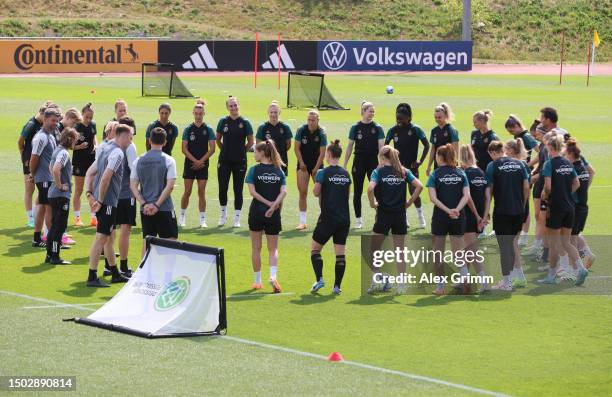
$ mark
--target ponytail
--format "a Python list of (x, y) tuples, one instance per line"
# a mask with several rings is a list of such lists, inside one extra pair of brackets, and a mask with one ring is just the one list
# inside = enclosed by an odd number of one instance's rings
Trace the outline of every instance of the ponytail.
[(487, 110), (482, 110), (474, 113), (473, 116), (475, 118), (486, 123), (488, 125), (491, 118), (492, 118), (493, 114), (491, 110), (485, 109)]
[(329, 152), (330, 156), (335, 159), (337, 159), (341, 158), (342, 152), (342, 148), (340, 144), (340, 140), (336, 139), (331, 143), (327, 146), (326, 151)]
[(255, 151), (263, 152), (264, 156), (270, 160), (275, 167), (280, 168), (285, 165), (281, 157), (276, 148), (274, 141), (270, 139), (266, 139), (266, 140), (259, 143), (255, 146)]
[(456, 155), (455, 149), (451, 143), (446, 144), (436, 149), (436, 156), (441, 156), (445, 164), (449, 166), (455, 167), (457, 166)]
[(522, 160), (527, 157), (527, 152), (524, 145), (523, 141), (520, 137), (516, 139), (511, 139), (505, 143), (504, 147), (506, 151), (511, 150), (517, 159)]
[(92, 112), (93, 115), (94, 111), (94, 110), (92, 106), (92, 103), (88, 103), (82, 108), (81, 113), (82, 114), (83, 114), (87, 112)]
[(569, 138), (567, 142), (566, 143), (566, 152), (569, 156), (571, 154), (574, 158), (575, 159), (579, 159), (581, 156), (581, 150), (575, 138)]
[(444, 114), (446, 118), (449, 123), (453, 121), (454, 119), (454, 114), (451, 108), (447, 103), (443, 102), (441, 103), (435, 108), (435, 112), (440, 112)]
[(395, 172), (396, 176), (400, 177), (403, 179), (406, 175), (406, 171), (401, 164), (399, 157), (399, 151), (396, 149), (388, 145), (386, 145), (381, 148), (379, 155), (380, 157), (385, 159), (389, 161)]
[(460, 159), (461, 165), (465, 167), (465, 168), (469, 168), (474, 167), (476, 163), (475, 156), (475, 155), (472, 148), (470, 144), (465, 144), (460, 146)]

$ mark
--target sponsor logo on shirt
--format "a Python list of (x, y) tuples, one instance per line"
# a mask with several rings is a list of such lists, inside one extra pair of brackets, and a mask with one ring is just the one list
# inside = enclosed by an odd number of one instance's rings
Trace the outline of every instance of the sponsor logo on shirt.
[(390, 185), (399, 185), (403, 183), (404, 179), (396, 176), (394, 175), (389, 175), (387, 176), (382, 178), (382, 182), (387, 184)]
[(439, 182), (444, 184), (447, 185), (454, 185), (463, 182), (463, 178), (461, 178), (461, 176), (454, 174), (448, 174), (438, 178)]
[(399, 140), (399, 138), (397, 134), (395, 134), (393, 138), (394, 142), (398, 142)]
[(510, 172), (516, 172), (520, 170), (522, 170), (522, 165), (517, 163), (509, 162), (505, 163), (498, 167), (499, 171)]
[(472, 180), (469, 182), (473, 185), (478, 187), (485, 186), (487, 185), (487, 181), (486, 178), (479, 176), (477, 177), (476, 177)]
[(562, 166), (556, 169), (555, 171), (557, 174), (564, 175), (569, 175), (572, 173), (573, 169), (573, 167), (569, 165), (562, 165)]
[(590, 173), (589, 175), (588, 171), (584, 171), (584, 172), (578, 175), (578, 177), (581, 182), (585, 181), (585, 182), (589, 180), (590, 178)]
[(279, 175), (271, 173), (264, 173), (262, 174), (257, 176), (258, 180), (264, 183), (276, 183), (280, 181), (281, 179)]
[(350, 183), (350, 179), (347, 176), (339, 174), (335, 174), (327, 179), (329, 180), (329, 181), (337, 185), (345, 185), (349, 183)]

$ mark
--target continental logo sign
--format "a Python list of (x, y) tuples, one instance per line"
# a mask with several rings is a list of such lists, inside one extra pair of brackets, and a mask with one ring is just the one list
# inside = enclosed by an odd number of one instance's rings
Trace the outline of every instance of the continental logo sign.
[(157, 40), (0, 40), (0, 73), (97, 72), (132, 72), (141, 71), (141, 63), (156, 63), (158, 58), (158, 47)]

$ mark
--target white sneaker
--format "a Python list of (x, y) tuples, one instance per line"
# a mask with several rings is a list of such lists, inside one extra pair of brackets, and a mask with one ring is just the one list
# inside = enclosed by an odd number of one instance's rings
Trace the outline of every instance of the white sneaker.
[(403, 295), (407, 293), (408, 289), (408, 287), (406, 283), (398, 283), (397, 285), (396, 283), (395, 294), (396, 295)]
[(180, 215), (179, 218), (179, 225), (180, 227), (184, 227), (186, 226), (185, 217), (184, 215)]
[(491, 287), (492, 290), (507, 291), (513, 291), (513, 287), (511, 283), (506, 283), (502, 281), (501, 280), (498, 284)]
[(363, 223), (362, 218), (356, 218), (355, 227), (355, 229), (362, 229), (363, 227)]
[(208, 226), (206, 220), (200, 220), (200, 228), (207, 228)]
[(223, 213), (222, 213), (218, 222), (218, 226), (224, 226), (226, 224), (227, 220), (227, 214)]
[(528, 242), (528, 234), (521, 234), (519, 238), (518, 243), (519, 247), (522, 247), (527, 246)]
[(406, 225), (409, 229), (410, 228), (410, 224), (408, 216), (406, 216)]
[(233, 226), (235, 228), (240, 228), (241, 226), (240, 222), (240, 218), (238, 217), (234, 217), (234, 221)]
[(424, 215), (420, 214), (418, 216), (419, 227), (421, 228), (425, 228), (426, 226), (426, 221)]
[(492, 230), (487, 236), (487, 238), (494, 238), (496, 235), (495, 230)]

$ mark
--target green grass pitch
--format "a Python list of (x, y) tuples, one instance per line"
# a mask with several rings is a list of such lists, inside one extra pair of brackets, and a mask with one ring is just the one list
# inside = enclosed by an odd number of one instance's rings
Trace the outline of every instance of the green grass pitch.
[[(228, 338), (184, 338), (153, 341), (63, 322), (62, 318), (85, 315), (118, 292), (119, 286), (98, 290), (86, 288), (87, 256), (94, 229), (68, 227), (78, 244), (62, 254), (74, 264), (60, 268), (42, 264), (45, 252), (30, 248), (31, 232), (27, 227), (22, 201), (23, 183), (16, 142), (20, 128), (46, 98), (66, 108), (93, 102), (99, 127), (112, 117), (112, 104), (118, 97), (126, 100), (139, 129), (135, 141), (140, 152), (144, 151), (144, 127), (156, 118), (160, 98), (141, 98), (139, 77), (92, 77), (0, 78), (0, 123), (3, 138), (0, 142), (0, 247), (0, 342), (2, 375), (76, 375), (78, 394), (204, 395), (473, 395), (488, 391), (512, 395), (612, 395), (612, 369), (612, 300), (609, 295), (494, 295), (486, 297), (360, 297), (359, 234), (352, 230), (347, 249), (347, 272), (341, 297), (332, 296), (330, 287), (317, 297), (308, 292), (313, 279), (309, 256), (310, 233), (292, 231), (297, 222), (297, 189), (295, 185), (295, 156), (290, 155), (289, 193), (282, 212), (285, 231), (281, 237), (279, 279), (287, 294), (278, 296), (230, 297), (249, 294), (252, 277), (246, 215), (249, 199), (245, 201), (242, 230), (215, 227), (219, 214), (215, 168), (218, 152), (211, 162), (207, 193), (209, 230), (197, 229), (197, 197), (194, 191), (188, 213), (188, 227), (180, 232), (180, 240), (225, 248), (228, 295)], [(345, 140), (350, 125), (359, 119), (359, 103), (366, 99), (376, 103), (376, 120), (386, 129), (393, 124), (395, 104), (405, 100), (413, 106), (414, 121), (428, 132), (433, 125), (433, 107), (443, 100), (452, 104), (461, 141), (467, 142), (473, 112), (489, 107), (494, 113), (492, 128), (501, 136), (509, 138), (502, 125), (508, 113), (517, 114), (527, 125), (546, 104), (558, 108), (561, 125), (581, 141), (584, 153), (598, 172), (590, 194), (590, 215), (586, 233), (604, 235), (612, 230), (612, 214), (609, 210), (612, 179), (609, 162), (612, 145), (609, 128), (612, 123), (612, 77), (594, 77), (588, 89), (582, 77), (570, 76), (560, 88), (555, 76), (425, 75), (392, 75), (331, 75), (325, 80), (338, 100), (354, 110), (321, 112), (321, 122), (330, 137)], [(272, 99), (286, 100), (286, 86), (278, 92), (274, 75), (261, 77), (255, 90), (250, 77), (183, 77), (188, 87), (208, 101), (206, 121), (213, 126), (225, 112), (224, 101), (228, 94), (239, 96), (243, 113), (255, 126), (266, 119), (266, 106)], [(192, 99), (172, 99), (172, 119), (182, 129), (191, 119)], [(283, 109), (281, 116), (294, 129), (305, 121), (305, 110)], [(139, 227), (132, 234), (131, 268), (137, 264), (141, 239)], [(335, 350), (342, 353), (349, 364), (330, 363), (320, 359)], [(326, 279), (333, 277), (331, 246), (324, 250)], [(363, 197), (365, 230), (371, 230), (374, 214)], [(310, 196), (308, 213), (309, 225), (314, 226), (319, 206)], [(172, 197), (177, 207), (184, 185), (179, 177)], [(183, 159), (178, 143), (173, 151), (181, 174)], [(395, 95), (385, 94), (387, 84), (395, 86)], [(429, 220), (432, 208), (427, 198), (424, 207)], [(57, 302), (84, 306), (52, 307)], [(408, 211), (412, 222), (417, 223), (414, 210)], [(84, 199), (83, 220), (89, 220)], [(264, 259), (263, 277), (269, 273)]]

